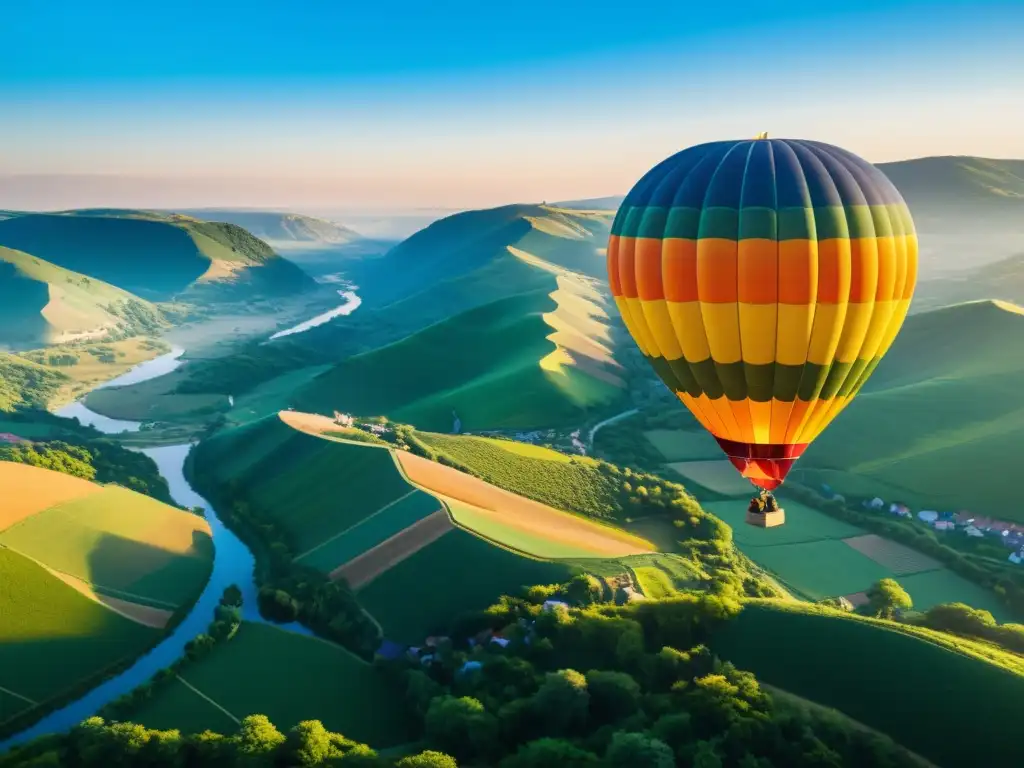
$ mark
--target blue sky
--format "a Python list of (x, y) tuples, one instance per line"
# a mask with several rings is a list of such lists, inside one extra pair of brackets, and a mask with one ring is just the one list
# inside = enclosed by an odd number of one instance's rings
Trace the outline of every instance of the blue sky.
[[(488, 205), (517, 200), (554, 199), (623, 192), (652, 164), (685, 145), (767, 131), (838, 143), (876, 162), (930, 154), (970, 154), (1024, 158), (1024, 45), (1024, 3), (823, 2), (615, 3), (380, 2), (361, 4), (320, 0), (150, 3), (19, 2), (3, 12), (4, 43), (0, 48), (0, 147), (0, 176), (54, 174), (91, 177), (55, 183), (33, 180), (20, 203), (17, 179), (0, 183), (0, 205), (34, 207), (101, 204), (176, 205)], [(136, 178), (128, 193), (120, 177)]]

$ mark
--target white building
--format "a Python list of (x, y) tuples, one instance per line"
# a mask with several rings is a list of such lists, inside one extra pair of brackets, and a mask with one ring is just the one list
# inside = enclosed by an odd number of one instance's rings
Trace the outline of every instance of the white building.
[(917, 513), (917, 517), (922, 521), (928, 523), (934, 523), (938, 519), (939, 515), (937, 511), (929, 510), (923, 510)]
[(1022, 547), (1020, 551), (1012, 553), (1009, 557), (1009, 561), (1015, 564), (1021, 564), (1024, 560), (1024, 547)]

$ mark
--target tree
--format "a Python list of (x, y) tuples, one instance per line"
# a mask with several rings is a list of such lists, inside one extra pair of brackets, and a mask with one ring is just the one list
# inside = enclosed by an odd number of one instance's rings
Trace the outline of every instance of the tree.
[(242, 720), (239, 730), (232, 740), (244, 766), (272, 766), (275, 750), (285, 742), (285, 737), (269, 720), (265, 715), (250, 715)]
[(618, 732), (613, 737), (606, 753), (606, 764), (611, 768), (674, 768), (676, 763), (673, 750), (661, 740), (639, 733)]
[(601, 762), (596, 755), (578, 747), (570, 742), (561, 739), (543, 738), (521, 746), (516, 753), (501, 762), (501, 768), (584, 768), (597, 765)]
[(586, 723), (590, 704), (590, 696), (588, 691), (586, 678), (579, 672), (569, 669), (547, 674), (542, 685), (532, 699), (535, 710), (543, 721), (548, 732), (555, 735), (566, 735), (577, 731)]
[(290, 765), (296, 768), (312, 768), (321, 764), (330, 756), (333, 750), (330, 734), (320, 721), (302, 721), (289, 731), (286, 741), (285, 749)]
[(417, 755), (405, 757), (400, 760), (396, 763), (396, 768), (458, 768), (456, 760), (452, 757), (444, 753), (430, 750), (427, 750)]
[(615, 723), (632, 715), (639, 709), (641, 698), (641, 687), (629, 674), (620, 672), (592, 670), (587, 673), (586, 678), (587, 687), (590, 695), (590, 715), (597, 724)]
[(426, 713), (424, 725), (428, 740), (459, 759), (471, 759), (487, 752), (492, 748), (497, 731), (497, 725), (495, 717), (487, 712), (480, 701), (471, 697), (458, 698), (446, 694), (432, 700)]
[(911, 597), (893, 578), (883, 578), (870, 587), (866, 593), (869, 600), (868, 608), (872, 615), (880, 618), (893, 619), (902, 611), (910, 610), (913, 605)]

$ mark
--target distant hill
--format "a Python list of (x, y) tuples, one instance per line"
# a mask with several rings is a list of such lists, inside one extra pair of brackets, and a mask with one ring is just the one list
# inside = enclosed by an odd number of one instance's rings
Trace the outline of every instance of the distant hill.
[(952, 304), (978, 300), (989, 297), (1024, 305), (1024, 251), (1013, 256), (972, 269), (923, 282), (917, 288), (912, 307), (914, 311), (922, 311)]
[(932, 505), (940, 509), (965, 509), (984, 515), (1024, 521), (1019, 501), (1017, 466), (1024, 435), (1024, 402), (1020, 399), (1024, 373), (1024, 308), (1004, 302), (982, 301), (952, 306), (909, 317), (896, 341), (858, 397), (811, 446), (800, 463), (802, 469), (830, 470), (828, 481), (839, 490), (868, 487), (875, 481), (880, 495), (903, 494), (905, 502)]
[(293, 264), (279, 257), (268, 245), (237, 225), (203, 221), (188, 217), (143, 211), (99, 209), (57, 213), (16, 215), (0, 221), (0, 246), (22, 251), (63, 268), (102, 281), (154, 302), (192, 298), (243, 299), (255, 296), (282, 296), (315, 289), (315, 282)]
[(624, 196), (620, 195), (611, 196), (578, 200), (558, 202), (553, 204), (553, 207), (577, 210), (611, 210), (616, 211), (622, 203)]
[(622, 395), (624, 384), (612, 353), (614, 344), (601, 297), (577, 278), (562, 277), (555, 291), (537, 291), (501, 299), (444, 320), (400, 341), (348, 359), (314, 379), (294, 396), (297, 407), (326, 414), (339, 410), (367, 416), (384, 415), (424, 429), (451, 432), (455, 413), (465, 429), (538, 428), (582, 422), (588, 409), (609, 403)]
[(180, 213), (209, 221), (226, 222), (242, 227), (260, 239), (270, 242), (280, 241), (301, 243), (348, 244), (363, 239), (362, 235), (344, 226), (323, 219), (295, 213), (225, 209), (196, 209), (180, 211)]
[(25, 253), (0, 247), (0, 348), (29, 349), (87, 339), (106, 338), (113, 334), (129, 334), (158, 330), (163, 324), (162, 314), (151, 304), (127, 292), (96, 279), (64, 269)]
[[(509, 257), (523, 254), (541, 259), (553, 265), (604, 280), (605, 261), (604, 255), (613, 212), (593, 213), (562, 209), (541, 205), (511, 205), (497, 208), (459, 213), (437, 221), (396, 246), (384, 257), (367, 264), (362, 271), (356, 265), (351, 276), (363, 288), (362, 295), (368, 306), (382, 306), (429, 290), (438, 283), (470, 275), (478, 270), (494, 269), (497, 262), (513, 263)], [(525, 289), (521, 286), (506, 283), (503, 287), (507, 296)]]

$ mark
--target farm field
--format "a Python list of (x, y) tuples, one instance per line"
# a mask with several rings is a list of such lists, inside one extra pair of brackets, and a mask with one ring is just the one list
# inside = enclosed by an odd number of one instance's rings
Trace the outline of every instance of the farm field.
[(893, 577), (909, 592), (917, 610), (924, 610), (938, 604), (957, 601), (989, 611), (1001, 622), (1013, 621), (1014, 617), (993, 594), (944, 567), (937, 561), (897, 542), (877, 536), (781, 495), (779, 499), (786, 512), (786, 524), (778, 528), (766, 529), (748, 525), (744, 522), (746, 503), (739, 501), (704, 502), (704, 509), (728, 523), (733, 529), (733, 538), (739, 548), (760, 566), (770, 571), (788, 586), (813, 599), (845, 595), (856, 603), (855, 594), (864, 592), (877, 578)]
[[(149, 497), (116, 486), (96, 487), (100, 490), (84, 497), (58, 504), (25, 518), (0, 533), (0, 543), (57, 571), (85, 581), (100, 592), (163, 608), (175, 608), (195, 597), (208, 579), (212, 566), (213, 548), (209, 525), (202, 517), (168, 506)], [(64, 476), (47, 472), (47, 482)]]
[[(188, 685), (176, 681), (161, 691), (132, 715), (132, 720), (152, 728), (179, 729), (184, 733), (198, 733), (207, 729), (232, 733), (240, 720), (251, 714), (265, 714), (282, 732), (309, 718), (321, 720), (327, 729), (376, 747), (388, 747), (407, 742), (412, 734), (404, 711), (402, 691), (390, 689), (388, 681), (371, 666), (332, 643), (291, 633), (272, 626), (245, 622), (230, 642), (214, 649), (210, 655), (186, 666), (179, 675)], [(202, 697), (207, 697), (231, 714), (226, 714)]]
[(220, 433), (196, 448), (194, 464), (197, 470), (209, 474), (216, 484), (235, 483), (247, 502), (260, 514), (278, 523), (288, 535), (296, 552), (305, 553), (332, 539), (413, 490), (400, 474), (388, 450), (311, 435), (293, 428), (274, 415), (248, 425)]
[(879, 579), (895, 576), (892, 572), (848, 546), (842, 540), (825, 539), (817, 541), (757, 548), (748, 554), (757, 563), (779, 577), (787, 587), (791, 587), (811, 599), (818, 600), (863, 591)]
[(353, 590), (358, 590), (399, 563), (409, 558), (450, 532), (455, 529), (446, 511), (438, 510), (391, 537), (379, 545), (363, 553), (330, 573), (331, 579), (344, 579)]
[(427, 432), (417, 432), (417, 437), (432, 448), (445, 454), (471, 469), (492, 485), (558, 509), (580, 512), (591, 517), (610, 519), (614, 514), (613, 505), (617, 499), (617, 489), (613, 480), (601, 472), (597, 461), (586, 457), (570, 457), (572, 461), (559, 460), (530, 456), (517, 449), (509, 449), (496, 443), (504, 442), (472, 436), (447, 435)]
[(11, 462), (0, 462), (0, 487), (3, 493), (3, 503), (0, 507), (0, 532), (35, 514), (52, 506), (100, 493), (103, 487), (83, 479), (24, 464)]
[(361, 604), (383, 626), (385, 638), (414, 645), (436, 631), (449, 628), (456, 617), (465, 612), (486, 608), (502, 594), (517, 594), (523, 586), (563, 582), (580, 569), (562, 563), (530, 559), (493, 545), (470, 533), (456, 528), (385, 572), (357, 593)]
[[(539, 557), (612, 557), (651, 551), (655, 548), (648, 542), (624, 531), (564, 512), (517, 495), (454, 469), (405, 452), (396, 452), (396, 457), (411, 482), (443, 498), (462, 502), (452, 513), (458, 523), (495, 541)], [(517, 454), (502, 451), (511, 457)], [(542, 547), (544, 552), (531, 551)]]
[(331, 572), (403, 531), (417, 522), (441, 509), (441, 504), (435, 497), (412, 488), (404, 495), (390, 502), (380, 509), (359, 521), (335, 537), (326, 540), (316, 547), (296, 557), (296, 561), (327, 573)]
[(246, 424), (270, 416), (286, 408), (295, 390), (311, 381), (317, 376), (329, 369), (329, 366), (313, 366), (291, 371), (261, 384), (250, 391), (235, 398), (234, 405), (227, 415), (229, 422), (236, 425)]
[(686, 481), (688, 487), (699, 486), (722, 496), (731, 497), (752, 496), (755, 490), (748, 480), (743, 478), (732, 464), (727, 459), (717, 459), (713, 460), (670, 462), (666, 466)]
[(4, 733), (4, 722), (37, 706), (44, 711), (49, 701), (73, 689), (115, 665), (141, 653), (159, 637), (160, 632), (125, 618), (83, 595), (31, 560), (0, 546), (0, 617), (0, 711), (5, 716), (0, 722), (0, 733)]
[(720, 458), (722, 453), (721, 449), (713, 437), (704, 431), (693, 431), (658, 429), (644, 432), (644, 436), (651, 444), (664, 458), (668, 462), (678, 462), (716, 459)]
[[(1024, 676), (1011, 670), (1019, 668), (1019, 658), (1005, 653), (1006, 665), (1001, 667), (970, 654), (971, 643), (955, 639), (943, 640), (928, 633), (903, 631), (898, 626), (790, 603), (748, 601), (740, 615), (722, 627), (712, 641), (712, 648), (724, 658), (754, 673), (760, 680), (839, 711), (896, 739), (900, 743), (943, 766), (1016, 765), (1019, 756), (1015, 703), (1024, 698)], [(957, 728), (935, 728), (949, 714), (949, 691), (956, 691)], [(974, 736), (963, 739), (964, 728)]]
[(784, 496), (778, 495), (778, 500), (787, 515), (785, 525), (774, 528), (762, 528), (745, 524), (747, 500), (703, 502), (702, 507), (708, 512), (721, 519), (732, 527), (734, 541), (744, 549), (814, 541), (825, 539), (842, 539), (863, 535), (865, 531)]

